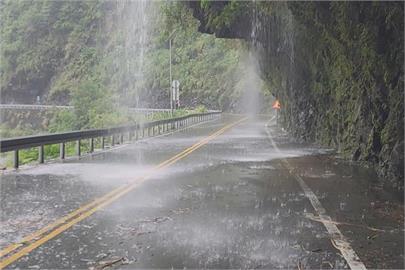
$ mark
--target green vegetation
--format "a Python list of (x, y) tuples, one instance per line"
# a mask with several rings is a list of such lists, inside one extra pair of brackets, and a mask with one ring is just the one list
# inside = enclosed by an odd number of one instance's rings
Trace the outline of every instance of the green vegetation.
[[(75, 105), (75, 111), (60, 111), (44, 116), (46, 122), (31, 127), (31, 121), (24, 121), (23, 117), (4, 128), (11, 129), (18, 129), (20, 134), (55, 132), (128, 124), (140, 119), (127, 112), (126, 107), (169, 107), (169, 59), (168, 36), (174, 29), (173, 43), (173, 78), (181, 82), (181, 108), (193, 108), (201, 105), (207, 108), (227, 110), (240, 97), (240, 91), (234, 91), (242, 72), (239, 61), (244, 49), (243, 44), (237, 40), (222, 40), (197, 32), (198, 22), (192, 16), (191, 11), (178, 2), (153, 2), (148, 7), (147, 38), (144, 43), (144, 58), (141, 62), (139, 52), (133, 49), (139, 46), (136, 35), (143, 35), (132, 28), (131, 24), (138, 23), (133, 13), (139, 8), (136, 3), (130, 1), (119, 4), (107, 1), (47, 1), (5, 0), (0, 3), (1, 52), (0, 79), (2, 102), (33, 103), (39, 95), (43, 103)], [(43, 122), (35, 118), (35, 122)]]
[(181, 106), (192, 107), (202, 105), (211, 109), (227, 110), (239, 97), (235, 90), (235, 86), (238, 82), (242, 73), (239, 64), (244, 47), (241, 41), (217, 39), (211, 35), (202, 34), (197, 31), (198, 23), (196, 19), (192, 17), (191, 11), (180, 3), (173, 2), (171, 3), (161, 3), (159, 15), (152, 31), (155, 38), (153, 46), (147, 56), (146, 77), (145, 87), (156, 97), (167, 97), (169, 84), (168, 75), (169, 57), (168, 39), (170, 34), (175, 31), (172, 37), (172, 62), (173, 78), (179, 80), (181, 84)]

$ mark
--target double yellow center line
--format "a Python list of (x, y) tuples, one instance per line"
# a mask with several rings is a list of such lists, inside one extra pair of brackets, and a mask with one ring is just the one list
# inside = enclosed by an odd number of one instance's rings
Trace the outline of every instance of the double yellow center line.
[(173, 164), (209, 142), (234, 126), (246, 120), (248, 118), (242, 118), (242, 119), (227, 125), (214, 133), (174, 156), (151, 169), (148, 173), (123, 186), (119, 187), (99, 198), (81, 207), (61, 218), (37, 231), (32, 234), (25, 237), (18, 243), (11, 244), (2, 250), (0, 250), (0, 269), (4, 268), (30, 252), (66, 230), (91, 215), (99, 209), (108, 205), (129, 192), (137, 186), (160, 170), (165, 168)]

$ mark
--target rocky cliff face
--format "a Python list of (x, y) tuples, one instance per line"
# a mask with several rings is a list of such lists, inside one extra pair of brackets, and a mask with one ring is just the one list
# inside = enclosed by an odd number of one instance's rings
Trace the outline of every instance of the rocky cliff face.
[(214, 34), (218, 37), (247, 39), (259, 55), (261, 74), (269, 89), (280, 101), (282, 105), (281, 115), (284, 125), (296, 138), (306, 141), (312, 141), (337, 148), (346, 158), (373, 164), (382, 178), (395, 187), (402, 189), (404, 176), (404, 44), (404, 3), (400, 2), (248, 2), (225, 1), (221, 2), (193, 1), (186, 4), (193, 10), (194, 16), (201, 21), (200, 31)]

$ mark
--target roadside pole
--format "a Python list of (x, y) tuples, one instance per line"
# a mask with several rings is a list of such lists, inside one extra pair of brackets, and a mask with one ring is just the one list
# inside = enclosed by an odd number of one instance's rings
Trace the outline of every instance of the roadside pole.
[(173, 111), (174, 107), (173, 104), (172, 87), (172, 38), (176, 31), (176, 29), (172, 31), (168, 38), (169, 40), (169, 93), (170, 103), (171, 115), (173, 118)]
[(175, 109), (179, 109), (179, 90), (180, 82), (177, 80), (173, 80), (172, 83), (171, 87), (172, 92), (171, 90), (173, 108)]
[(170, 82), (169, 86), (170, 98), (169, 96), (170, 100), (171, 117), (173, 117), (173, 104), (172, 87), (172, 54), (171, 49), (172, 51), (172, 41), (170, 36), (169, 43), (169, 64)]

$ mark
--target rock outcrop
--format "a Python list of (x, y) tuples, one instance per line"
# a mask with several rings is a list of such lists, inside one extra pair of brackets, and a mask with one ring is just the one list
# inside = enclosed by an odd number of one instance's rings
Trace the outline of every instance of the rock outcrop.
[(254, 2), (224, 1), (220, 2), (200, 1), (191, 1), (186, 4), (193, 10), (193, 14), (201, 23), (199, 31), (214, 34), (218, 37), (246, 39), (257, 52), (260, 65), (261, 75), (267, 84), (267, 88), (281, 101), (282, 107), (281, 114), (284, 125), (299, 140), (316, 142), (334, 147), (346, 158), (372, 164), (385, 182), (403, 190), (404, 169), (404, 2)]

